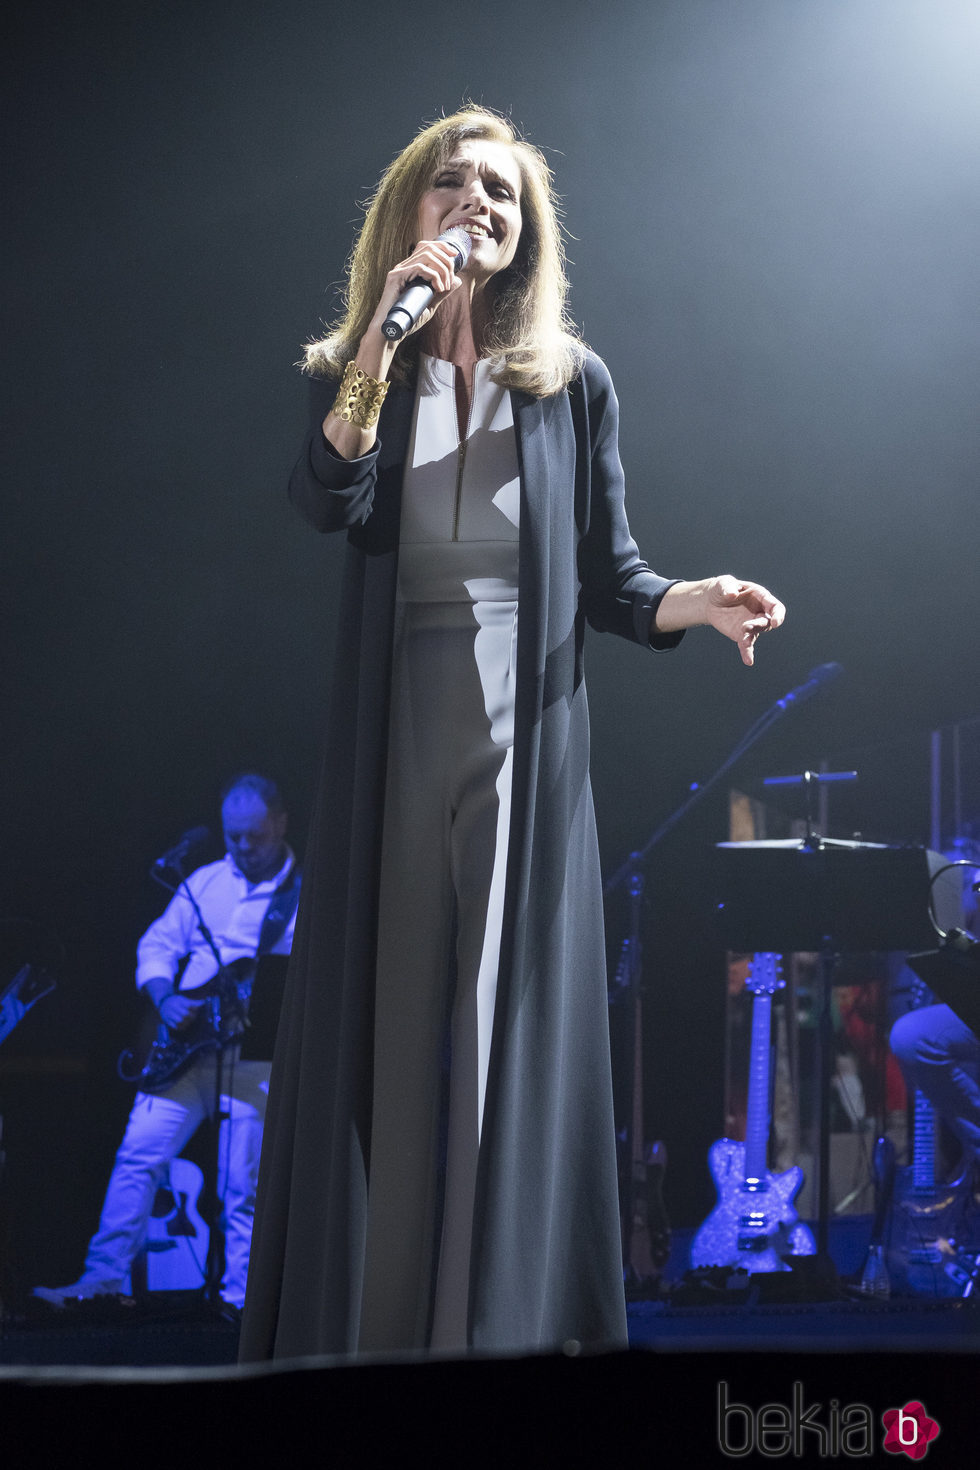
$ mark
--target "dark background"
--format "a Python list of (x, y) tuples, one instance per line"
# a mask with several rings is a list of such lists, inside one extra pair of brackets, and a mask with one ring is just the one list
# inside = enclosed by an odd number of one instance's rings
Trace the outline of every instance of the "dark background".
[[(892, 842), (930, 840), (929, 732), (978, 716), (976, 616), (980, 213), (980, 14), (972, 0), (652, 0), (634, 3), (343, 5), (307, 0), (36, 4), (10, 11), (5, 49), (5, 515), (0, 589), (3, 751), (2, 984), (28, 953), (47, 959), (59, 979), (0, 1054), (9, 1271), (20, 1288), (76, 1277), (131, 1097), (113, 1067), (136, 1022), (132, 947), (165, 898), (147, 879), (148, 864), (193, 823), (216, 824), (216, 791), (231, 770), (255, 766), (281, 779), (301, 849), (324, 710), (341, 543), (317, 539), (288, 508), (283, 488), (306, 422), (299, 345), (330, 319), (359, 208), (381, 169), (422, 123), (470, 98), (507, 112), (549, 156), (565, 204), (574, 314), (618, 384), (633, 533), (659, 571), (696, 576), (727, 570), (768, 583), (790, 606), (787, 624), (748, 673), (722, 639), (695, 631), (676, 656), (651, 659), (611, 638), (589, 642), (594, 782), (605, 871), (612, 872), (720, 763), (753, 721), (820, 662), (840, 661), (844, 676), (784, 720), (735, 771), (738, 785), (757, 795), (761, 778), (817, 765), (859, 770), (860, 782), (832, 795), (831, 831)], [(656, 852), (647, 908), (647, 1123), (670, 1147), (668, 1206), (676, 1223), (695, 1223), (711, 1205), (704, 1150), (721, 1129), (722, 968), (706, 933), (701, 875), (710, 845), (728, 835), (724, 783)], [(620, 901), (610, 902), (611, 949), (625, 923)]]

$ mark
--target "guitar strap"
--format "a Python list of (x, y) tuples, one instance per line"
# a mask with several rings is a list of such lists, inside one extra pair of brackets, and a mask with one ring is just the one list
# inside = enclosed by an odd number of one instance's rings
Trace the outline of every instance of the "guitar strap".
[(297, 908), (302, 876), (301, 866), (294, 862), (292, 869), (279, 887), (274, 891), (262, 921), (256, 955), (257, 959), (271, 952), (282, 937)]

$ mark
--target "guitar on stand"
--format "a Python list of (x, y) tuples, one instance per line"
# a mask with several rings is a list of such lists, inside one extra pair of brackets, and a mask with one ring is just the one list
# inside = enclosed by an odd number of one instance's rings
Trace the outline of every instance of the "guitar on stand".
[(899, 1175), (890, 1260), (893, 1277), (911, 1293), (934, 1298), (966, 1296), (971, 1292), (976, 1262), (957, 1248), (956, 1239), (971, 1203), (972, 1164), (961, 1164), (961, 1171), (952, 1181), (943, 1180), (937, 1145), (938, 1118), (934, 1109), (922, 1092), (916, 1091), (913, 1106), (912, 1162)]
[(205, 1284), (209, 1242), (209, 1228), (200, 1213), (199, 1204), (204, 1185), (203, 1170), (196, 1164), (182, 1156), (171, 1161), (157, 1189), (147, 1228), (145, 1244), (132, 1266), (132, 1288), (134, 1293), (199, 1290)]
[(692, 1267), (725, 1266), (756, 1272), (790, 1271), (786, 1257), (816, 1254), (816, 1242), (808, 1227), (801, 1221), (793, 1203), (804, 1182), (803, 1170), (795, 1166), (777, 1175), (768, 1169), (770, 1106), (772, 995), (784, 985), (777, 953), (756, 952), (746, 984), (753, 996), (746, 1134), (745, 1143), (725, 1138), (715, 1141), (709, 1152), (709, 1166), (718, 1194), (717, 1205), (695, 1234), (690, 1253)]
[[(972, 1160), (961, 1161), (957, 1176), (945, 1180), (939, 1150), (940, 1117), (928, 1098), (916, 1088), (912, 1097), (911, 1162), (897, 1174), (889, 1266), (897, 1285), (913, 1294), (935, 1298), (961, 1297), (971, 1294), (977, 1262), (958, 1249), (956, 1241), (972, 1207)], [(932, 1003), (932, 995), (923, 980), (917, 978), (911, 989), (910, 1011)]]

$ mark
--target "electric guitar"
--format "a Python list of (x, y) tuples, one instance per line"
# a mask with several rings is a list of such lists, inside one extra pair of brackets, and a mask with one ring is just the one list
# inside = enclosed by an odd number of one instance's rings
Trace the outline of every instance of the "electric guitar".
[[(957, 1249), (955, 1240), (975, 1205), (972, 1193), (973, 1173), (972, 1162), (963, 1162), (958, 1176), (947, 1182), (942, 1176), (937, 1146), (938, 1114), (927, 1097), (915, 1089), (912, 1105), (912, 1162), (897, 1174), (889, 1265), (898, 1285), (914, 1294), (937, 1298), (966, 1295), (976, 1263)], [(926, 983), (916, 979), (911, 989), (910, 1009), (914, 1010), (933, 1002)]]
[(248, 1007), (258, 964), (256, 958), (245, 956), (225, 966), (206, 984), (180, 993), (185, 999), (201, 1002), (201, 1009), (185, 1027), (175, 1030), (159, 1021), (154, 1038), (148, 1048), (130, 1048), (120, 1053), (116, 1071), (123, 1081), (137, 1084), (141, 1091), (151, 1093), (164, 1087), (181, 1074), (201, 1052), (219, 1050), (241, 1038), (247, 1024)]
[(913, 1151), (911, 1164), (901, 1171), (897, 1186), (898, 1201), (894, 1216), (891, 1261), (893, 1275), (913, 1294), (938, 1298), (964, 1295), (976, 1263), (958, 1250), (955, 1240), (973, 1203), (971, 1195), (972, 1162), (962, 1163), (959, 1175), (949, 1182), (942, 1178), (936, 1143), (937, 1117), (934, 1109), (923, 1093), (915, 1091), (913, 1107)]
[(798, 1166), (775, 1175), (767, 1167), (770, 1124), (771, 1020), (773, 994), (785, 984), (779, 971), (779, 956), (765, 951), (754, 955), (747, 984), (753, 995), (753, 1008), (745, 1143), (725, 1138), (715, 1141), (709, 1152), (709, 1166), (718, 1194), (717, 1205), (695, 1234), (690, 1253), (691, 1267), (718, 1266), (740, 1267), (750, 1272), (789, 1271), (785, 1256), (815, 1255), (817, 1245), (808, 1227), (801, 1222), (793, 1203), (805, 1179)]

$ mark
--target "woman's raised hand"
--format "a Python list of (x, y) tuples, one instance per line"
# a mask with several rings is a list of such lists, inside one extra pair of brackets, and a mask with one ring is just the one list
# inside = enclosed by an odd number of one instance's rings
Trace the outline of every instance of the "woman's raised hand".
[(405, 335), (409, 335), (426, 324), (440, 304), (462, 284), (455, 267), (459, 251), (451, 243), (437, 239), (419, 242), (406, 260), (398, 263), (388, 274), (383, 292), (369, 329), (368, 336), (381, 335), (381, 325), (409, 282), (421, 278), (432, 286), (434, 293), (432, 302)]

